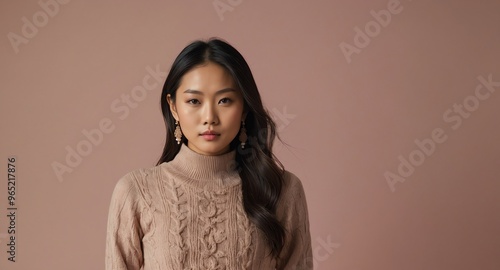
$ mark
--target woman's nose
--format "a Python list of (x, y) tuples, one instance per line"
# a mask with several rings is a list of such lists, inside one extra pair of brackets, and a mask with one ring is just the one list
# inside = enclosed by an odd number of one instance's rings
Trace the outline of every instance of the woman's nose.
[(204, 111), (204, 124), (216, 124), (218, 120), (217, 112), (213, 105), (207, 105)]

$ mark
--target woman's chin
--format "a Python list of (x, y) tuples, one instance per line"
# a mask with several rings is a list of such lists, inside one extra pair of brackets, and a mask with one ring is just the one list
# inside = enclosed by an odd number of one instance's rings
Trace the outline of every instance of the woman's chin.
[(218, 139), (214, 140), (210, 140), (208, 141), (203, 138), (200, 136), (199, 140), (195, 143), (191, 143), (191, 141), (188, 141), (188, 147), (192, 150), (200, 154), (205, 155), (220, 155), (228, 152), (230, 148), (229, 149), (229, 144), (223, 145)]

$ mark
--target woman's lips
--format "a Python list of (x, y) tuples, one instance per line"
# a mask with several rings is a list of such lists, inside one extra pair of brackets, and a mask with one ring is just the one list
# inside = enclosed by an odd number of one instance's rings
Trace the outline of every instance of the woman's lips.
[(221, 134), (202, 134), (199, 136), (202, 136), (205, 140), (210, 141), (217, 139), (220, 135)]
[(207, 130), (200, 134), (205, 140), (210, 141), (217, 139), (220, 135), (220, 134), (212, 130)]

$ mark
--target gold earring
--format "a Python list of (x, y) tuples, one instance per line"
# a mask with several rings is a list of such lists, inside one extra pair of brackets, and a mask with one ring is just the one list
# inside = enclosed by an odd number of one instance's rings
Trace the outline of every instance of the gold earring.
[(177, 144), (180, 144), (182, 136), (182, 132), (179, 125), (179, 123), (176, 119), (176, 127), (174, 133), (175, 139), (176, 137)]
[(241, 146), (243, 150), (245, 145), (246, 144), (247, 138), (246, 130), (245, 127), (245, 123), (243, 119), (242, 122), (242, 124), (240, 132), (239, 139), (241, 142)]

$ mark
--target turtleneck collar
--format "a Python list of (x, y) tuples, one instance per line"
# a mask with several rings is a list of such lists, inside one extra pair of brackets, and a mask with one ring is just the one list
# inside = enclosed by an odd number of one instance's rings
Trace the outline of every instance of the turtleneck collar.
[(236, 150), (233, 150), (224, 154), (212, 156), (200, 154), (189, 148), (186, 144), (182, 143), (179, 152), (170, 162), (162, 163), (163, 166), (172, 169), (181, 177), (191, 185), (205, 188), (210, 187), (217, 188), (233, 186), (240, 183), (240, 178), (238, 172), (234, 169)]

